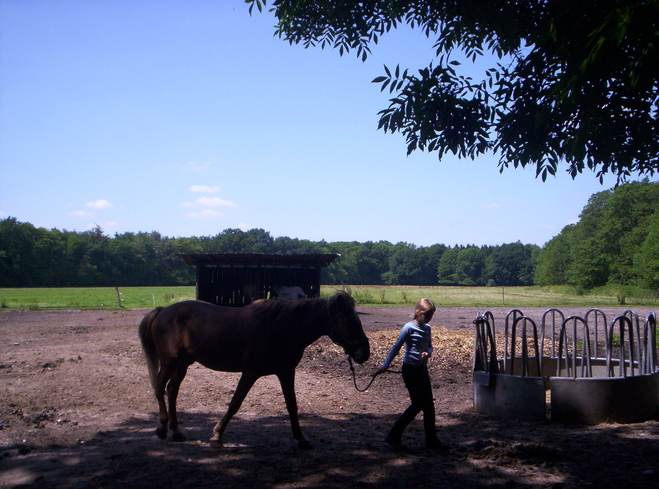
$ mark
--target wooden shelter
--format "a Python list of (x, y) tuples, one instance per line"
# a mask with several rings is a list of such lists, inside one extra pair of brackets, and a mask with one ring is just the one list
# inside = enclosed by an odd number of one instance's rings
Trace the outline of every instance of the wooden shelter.
[(289, 255), (258, 253), (219, 253), (217, 254), (185, 254), (181, 256), (188, 265), (196, 266), (196, 299), (219, 305), (240, 307), (256, 299), (277, 297), (277, 293), (282, 287), (301, 288), (306, 298), (320, 297), (321, 268), (327, 266), (340, 256), (339, 254), (293, 254)]

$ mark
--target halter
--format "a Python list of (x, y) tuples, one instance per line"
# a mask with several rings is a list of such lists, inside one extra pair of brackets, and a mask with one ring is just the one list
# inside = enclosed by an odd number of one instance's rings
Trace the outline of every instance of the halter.
[(335, 317), (342, 322), (345, 315), (340, 311), (333, 311), (328, 306), (327, 310), (329, 318), (329, 329), (327, 334), (332, 341), (343, 348), (347, 355), (351, 360), (351, 354), (347, 352), (349, 347), (352, 353), (353, 353), (360, 349), (364, 343), (368, 343), (368, 338), (358, 339), (347, 338), (342, 334), (340, 334), (335, 326)]

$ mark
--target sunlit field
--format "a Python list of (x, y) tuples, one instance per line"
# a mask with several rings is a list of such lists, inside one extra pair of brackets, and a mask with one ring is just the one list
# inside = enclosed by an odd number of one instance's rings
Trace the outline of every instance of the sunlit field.
[[(338, 290), (348, 290), (361, 306), (405, 306), (413, 304), (422, 297), (428, 297), (442, 307), (474, 307), (478, 308), (497, 307), (589, 307), (650, 306), (657, 304), (657, 292), (632, 288), (610, 287), (598, 288), (588, 292), (578, 291), (570, 287), (462, 287), (442, 286), (430, 287), (408, 286), (322, 286), (322, 297), (328, 297)], [(164, 306), (180, 301), (195, 298), (195, 286), (180, 286), (176, 287), (120, 287), (68, 288), (0, 288), (0, 309), (131, 309)]]
[(150, 308), (167, 305), (183, 300), (195, 299), (195, 286), (181, 286), (179, 287), (121, 287), (117, 289), (112, 287), (72, 288), (0, 288), (0, 308), (19, 309), (89, 309)]
[[(586, 293), (567, 286), (545, 287), (534, 286), (522, 287), (465, 287), (441, 286), (431, 287), (403, 286), (346, 286), (358, 303), (364, 305), (408, 305), (413, 304), (422, 297), (428, 297), (442, 307), (583, 307), (598, 307), (634, 305), (654, 305), (657, 301), (656, 292), (631, 288), (600, 287)], [(338, 288), (326, 285), (322, 290), (323, 295), (329, 295)]]

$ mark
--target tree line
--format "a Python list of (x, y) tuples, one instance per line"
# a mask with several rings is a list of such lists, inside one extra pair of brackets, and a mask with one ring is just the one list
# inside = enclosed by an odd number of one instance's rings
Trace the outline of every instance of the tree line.
[(645, 288), (659, 288), (659, 184), (645, 181), (630, 183), (592, 195), (576, 224), (569, 225), (542, 247), (518, 242), (492, 246), (434, 244), (426, 247), (403, 242), (319, 242), (287, 237), (273, 237), (264, 229), (227, 229), (214, 236), (171, 238), (156, 232), (128, 232), (109, 236), (99, 227), (83, 232), (39, 228), (10, 216), (0, 221), (0, 287), (129, 286), (194, 285), (196, 271), (183, 262), (180, 255), (191, 253), (244, 253), (255, 252), (288, 254), (339, 253), (342, 257), (323, 270), (323, 284), (507, 286), (534, 285), (572, 285), (585, 290), (605, 284), (635, 285)]
[(539, 285), (569, 284), (585, 290), (608, 284), (631, 285), (653, 290), (659, 288), (659, 183), (651, 183), (647, 180), (630, 183), (592, 195), (582, 212), (578, 223), (567, 226), (543, 247), (537, 267), (536, 280)]
[(227, 229), (214, 236), (175, 238), (163, 236), (157, 232), (129, 232), (107, 236), (100, 227), (83, 232), (38, 228), (29, 223), (10, 217), (0, 221), (0, 287), (129, 286), (151, 286), (194, 285), (195, 269), (185, 264), (179, 255), (191, 253), (220, 253), (341, 254), (341, 258), (323, 270), (322, 280), (324, 284), (411, 285), (528, 285), (533, 283), (534, 264), (540, 250), (539, 246), (516, 243), (485, 247), (435, 245), (424, 247), (402, 242), (394, 244), (387, 241), (370, 242), (317, 242), (286, 237), (273, 237), (264, 229)]

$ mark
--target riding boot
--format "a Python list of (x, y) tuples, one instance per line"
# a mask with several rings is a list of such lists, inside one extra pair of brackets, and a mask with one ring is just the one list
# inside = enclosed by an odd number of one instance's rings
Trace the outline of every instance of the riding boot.
[(426, 447), (435, 449), (442, 448), (443, 446), (436, 434), (435, 413), (434, 406), (426, 411), (424, 411), (423, 421), (426, 443)]
[(450, 448), (440, 441), (436, 433), (436, 429), (434, 423), (432, 423), (432, 428), (429, 429), (427, 426), (424, 426), (425, 430), (426, 448), (439, 451), (446, 451)]
[(425, 433), (426, 445), (427, 448), (436, 448), (441, 446), (442, 445), (435, 431), (434, 430), (431, 432), (427, 432)]
[(395, 449), (400, 449), (402, 446), (401, 440), (402, 432), (406, 426), (402, 426), (398, 419), (385, 438), (385, 442), (390, 445)]
[(419, 411), (414, 405), (410, 405), (399, 417), (396, 421), (385, 439), (387, 443), (396, 448), (401, 448), (401, 437), (404, 430), (412, 421), (415, 418)]

